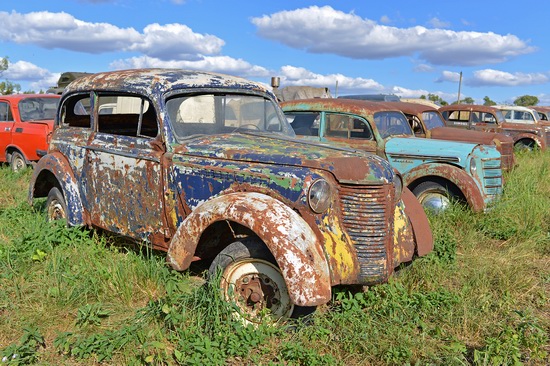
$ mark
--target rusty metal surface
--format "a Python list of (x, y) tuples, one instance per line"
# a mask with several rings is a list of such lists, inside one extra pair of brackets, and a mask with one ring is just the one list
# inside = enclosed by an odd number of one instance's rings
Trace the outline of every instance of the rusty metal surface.
[[(465, 129), (463, 128), (475, 129), (479, 131), (502, 133), (511, 137), (515, 143), (521, 140), (527, 140), (534, 141), (539, 148), (545, 151), (550, 141), (550, 128), (546, 127), (544, 122), (530, 124), (512, 123), (505, 121), (497, 121), (497, 124), (470, 123), (466, 125), (452, 124), (451, 127)], [(443, 116), (446, 117), (454, 111), (483, 112), (495, 115), (498, 109), (490, 106), (458, 104), (445, 106), (439, 109)], [(447, 119), (448, 125), (450, 123)]]
[(481, 195), (480, 190), (474, 180), (462, 170), (452, 165), (444, 165), (429, 164), (410, 171), (409, 173), (404, 175), (405, 181), (413, 185), (409, 188), (413, 189), (416, 185), (424, 180), (428, 177), (444, 178), (459, 188), (462, 194), (470, 207), (474, 211), (483, 211), (487, 206), (483, 195)]
[[(80, 94), (97, 90), (105, 92), (140, 95), (146, 98), (154, 108), (160, 132), (156, 138), (116, 135), (97, 131), (98, 97), (93, 93), (90, 103), (91, 115), (84, 115), (81, 124), (62, 122), (59, 116), (48, 154), (35, 172), (29, 197), (43, 197), (58, 179), (74, 218), (70, 224), (95, 226), (147, 243), (155, 248), (168, 251), (167, 259), (175, 269), (184, 270), (194, 261), (211, 260), (228, 244), (245, 236), (257, 235), (272, 252), (283, 273), (293, 303), (306, 306), (322, 304), (330, 300), (332, 284), (372, 284), (385, 281), (399, 263), (412, 259), (415, 232), (404, 208), (400, 211), (394, 195), (394, 173), (388, 162), (375, 155), (294, 139), (292, 135), (257, 133), (242, 131), (220, 135), (199, 135), (178, 141), (172, 134), (170, 117), (165, 108), (165, 99), (178, 93), (224, 91), (254, 94), (275, 102), (274, 96), (258, 83), (223, 75), (189, 71), (188, 70), (131, 70), (86, 76), (71, 83), (64, 92), (61, 102), (73, 107)], [(309, 187), (318, 179), (326, 180), (331, 188), (330, 206), (324, 213), (315, 213), (308, 205)]]
[[(284, 113), (291, 114), (309, 112), (340, 113), (363, 118), (370, 125), (375, 139), (351, 138), (338, 138), (319, 135), (326, 122), (323, 116), (320, 120), (317, 135), (308, 137), (374, 152), (388, 159), (392, 166), (402, 173), (407, 185), (412, 189), (423, 180), (429, 180), (435, 177), (439, 181), (448, 181), (454, 184), (474, 211), (482, 211), (502, 193), (501, 155), (497, 150), (497, 146), (490, 146), (459, 142), (416, 138), (408, 135), (398, 135), (382, 139), (374, 120), (375, 113), (398, 110), (393, 105), (401, 102), (390, 103), (386, 102), (370, 102), (357, 100), (335, 99), (309, 99), (281, 103)], [(471, 173), (469, 165), (474, 163), (481, 168), (479, 173)], [(412, 104), (411, 108), (420, 111), (430, 107)], [(483, 161), (492, 161), (484, 165)]]
[(423, 256), (429, 253), (433, 250), (434, 246), (433, 236), (428, 219), (422, 206), (410, 190), (405, 188), (401, 196), (405, 206), (405, 212), (412, 223), (416, 245), (417, 256)]
[(401, 110), (409, 119), (412, 115), (416, 116), (418, 122), (422, 124), (422, 129), (427, 133), (423, 137), (435, 139), (473, 143), (491, 145), (495, 145), (502, 156), (502, 168), (507, 171), (511, 170), (515, 165), (515, 158), (513, 148), (513, 138), (503, 133), (484, 131), (462, 130), (452, 127), (442, 126), (429, 129), (426, 125), (423, 118), (423, 112), (437, 113), (443, 122), (445, 120), (438, 109), (430, 106), (416, 103), (398, 102), (383, 102), (388, 107), (392, 107)]
[(259, 237), (268, 247), (275, 258), (283, 274), (293, 302), (298, 305), (312, 306), (321, 304), (330, 300), (331, 290), (329, 271), (325, 258), (322, 243), (309, 226), (296, 212), (279, 201), (260, 193), (231, 193), (210, 200), (199, 206), (187, 217), (174, 235), (168, 253), (168, 262), (176, 269), (186, 269), (190, 264), (198, 243), (197, 238), (210, 226), (215, 222), (227, 220), (244, 226), (256, 233)]

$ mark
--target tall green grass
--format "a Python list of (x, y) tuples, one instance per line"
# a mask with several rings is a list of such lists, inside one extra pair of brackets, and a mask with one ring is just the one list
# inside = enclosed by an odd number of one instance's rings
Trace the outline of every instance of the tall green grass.
[(520, 154), (518, 167), (506, 177), (506, 187), (502, 199), (486, 214), (476, 214), (456, 205), (442, 215), (430, 217), (435, 240), (434, 252), (399, 270), (389, 283), (358, 292), (347, 288), (335, 288), (333, 300), (308, 318), (275, 326), (246, 326), (232, 318), (232, 308), (222, 300), (218, 291), (188, 272), (177, 273), (168, 269), (163, 255), (96, 232), (46, 223), (39, 204), (32, 208), (26, 202), (26, 192), (30, 171), (15, 175), (7, 168), (0, 168), (0, 354), (8, 364), (152, 364), (213, 365), (236, 364), (335, 365), (400, 365), (405, 364), (478, 365), (549, 364), (550, 309), (549, 304), (550, 272), (550, 153)]

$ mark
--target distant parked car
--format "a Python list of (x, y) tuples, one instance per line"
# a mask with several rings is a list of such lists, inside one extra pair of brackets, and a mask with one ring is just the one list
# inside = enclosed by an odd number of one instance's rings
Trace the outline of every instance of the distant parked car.
[(400, 110), (405, 114), (416, 137), (453, 141), (467, 142), (479, 144), (494, 145), (501, 154), (503, 164), (502, 169), (508, 171), (514, 167), (515, 163), (513, 140), (511, 137), (501, 133), (466, 130), (462, 130), (446, 126), (445, 120), (437, 108), (424, 104), (400, 102), (383, 102), (386, 106)]
[(550, 121), (550, 106), (530, 106), (529, 108), (533, 109), (533, 110), (537, 111), (537, 112), (539, 116), (539, 120), (542, 121), (546, 122)]
[(0, 95), (0, 162), (9, 162), (13, 171), (19, 171), (29, 164), (38, 161), (42, 155), (46, 155), (49, 139), (52, 132), (55, 114), (59, 100), (59, 96), (43, 94), (17, 94), (13, 95)]
[[(496, 132), (503, 133), (512, 137), (516, 148), (525, 149), (532, 149), (536, 147), (545, 150), (550, 142), (550, 126), (540, 122), (530, 113), (522, 111), (513, 117), (519, 117), (520, 113), (528, 119), (527, 115), (532, 116), (533, 120), (529, 123), (525, 123), (526, 119), (521, 122), (512, 122), (507, 120), (501, 110), (493, 106), (474, 105), (466, 104), (442, 106), (439, 110), (445, 119), (448, 126), (481, 131)], [(506, 110), (512, 112), (512, 108)]]
[(125, 236), (167, 252), (167, 261), (175, 270), (186, 270), (194, 261), (209, 269), (210, 279), (216, 279), (226, 299), (234, 304), (246, 320), (256, 322), (268, 311), (276, 318), (291, 316), (300, 307), (313, 307), (330, 301), (332, 285), (371, 285), (387, 281), (399, 265), (431, 252), (433, 244), (428, 221), (415, 197), (403, 187), (402, 179), (387, 162), (376, 155), (308, 143), (297, 139), (271, 92), (259, 83), (227, 75), (181, 70), (144, 69), (121, 71), (85, 76), (74, 81), (64, 91), (48, 153), (38, 162), (30, 183), (29, 198), (46, 197), (47, 219), (66, 219), (70, 225), (87, 225)]
[(310, 139), (342, 144), (371, 152), (375, 152), (389, 161), (392, 166), (402, 173), (406, 185), (417, 197), (423, 206), (437, 211), (447, 208), (452, 198), (466, 203), (475, 211), (482, 211), (502, 193), (502, 181), (501, 156), (494, 146), (466, 143), (415, 138), (412, 130), (403, 113), (396, 108), (387, 107), (384, 103), (345, 99), (309, 99), (281, 103), (282, 108), (297, 135)]

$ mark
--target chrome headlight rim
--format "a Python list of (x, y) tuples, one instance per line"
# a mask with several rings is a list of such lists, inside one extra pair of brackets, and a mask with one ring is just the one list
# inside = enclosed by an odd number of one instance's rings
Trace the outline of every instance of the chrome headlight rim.
[(312, 182), (308, 190), (307, 197), (308, 204), (312, 211), (318, 214), (324, 213), (330, 208), (332, 201), (332, 191), (331, 186), (329, 182), (323, 178), (318, 178)]
[(471, 175), (476, 175), (477, 173), (477, 165), (476, 161), (474, 157), (470, 157), (469, 164), (469, 170)]
[(394, 169), (394, 190), (395, 200), (398, 201), (401, 199), (402, 194), (404, 187), (403, 179), (401, 175), (398, 171)]

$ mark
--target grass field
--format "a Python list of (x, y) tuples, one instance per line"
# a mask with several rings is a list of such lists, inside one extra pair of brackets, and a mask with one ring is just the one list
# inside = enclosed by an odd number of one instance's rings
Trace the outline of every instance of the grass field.
[(303, 321), (267, 326), (247, 327), (231, 318), (231, 310), (216, 290), (205, 284), (200, 275), (169, 270), (162, 255), (123, 242), (119, 239), (76, 228), (46, 223), (39, 203), (32, 207), (25, 202), (31, 170), (15, 175), (6, 167), (0, 168), (0, 359), (0, 364), (82, 365), (99, 364), (127, 365), (150, 364), (217, 365), (265, 364), (304, 365), (517, 365), (550, 365), (550, 153), (535, 152), (518, 156), (519, 167), (507, 176), (504, 196), (489, 214), (476, 214), (456, 206), (442, 215), (430, 218), (436, 242), (433, 253), (400, 270), (389, 283), (360, 292), (336, 287), (331, 302)]

